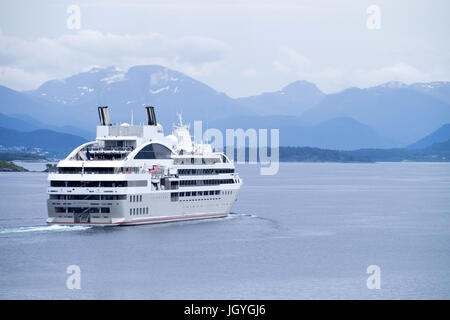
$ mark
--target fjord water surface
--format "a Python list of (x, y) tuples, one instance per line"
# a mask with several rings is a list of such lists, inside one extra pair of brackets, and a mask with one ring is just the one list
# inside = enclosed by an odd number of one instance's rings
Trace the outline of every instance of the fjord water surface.
[[(360, 164), (320, 163), (282, 163), (278, 175), (261, 177), (258, 166), (237, 166), (245, 184), (229, 218), (211, 220), (113, 228), (46, 226), (46, 173), (0, 173), (0, 299), (241, 299), (450, 299), (450, 163), (382, 163)], [(369, 265), (378, 265), (381, 271), (381, 290), (369, 290), (365, 284), (369, 275), (366, 271)], [(66, 285), (68, 265), (79, 265), (81, 272), (81, 289), (69, 290)]]

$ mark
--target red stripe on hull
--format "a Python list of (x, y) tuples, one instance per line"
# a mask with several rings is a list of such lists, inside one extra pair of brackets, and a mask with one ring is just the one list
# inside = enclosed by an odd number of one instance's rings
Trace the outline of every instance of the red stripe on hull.
[(162, 222), (179, 221), (207, 218), (220, 217), (224, 217), (228, 214), (206, 214), (208, 215), (185, 216), (181, 217), (163, 218), (149, 219), (137, 221), (126, 221), (114, 223), (88, 222), (90, 223), (80, 222), (79, 223), (73, 222), (47, 222), (47, 224), (73, 225), (117, 225), (115, 226), (122, 225), (131, 225), (146, 224)]

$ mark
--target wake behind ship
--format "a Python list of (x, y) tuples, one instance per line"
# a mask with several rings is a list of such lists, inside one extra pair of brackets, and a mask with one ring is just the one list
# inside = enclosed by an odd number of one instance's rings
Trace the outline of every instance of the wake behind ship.
[(48, 213), (47, 223), (52, 224), (77, 225), (130, 225), (199, 219), (222, 217), (228, 215), (238, 195), (242, 182), (235, 170), (233, 162), (220, 152), (213, 152), (210, 144), (197, 144), (192, 141), (188, 126), (183, 124), (179, 115), (179, 125), (174, 127), (173, 134), (165, 136), (161, 125), (157, 123), (153, 107), (146, 107), (147, 125), (111, 124), (107, 107), (98, 107), (100, 124), (97, 128), (96, 141), (86, 143), (78, 147), (57, 165), (57, 172), (48, 174), (49, 185), (48, 190), (49, 197), (47, 201)]

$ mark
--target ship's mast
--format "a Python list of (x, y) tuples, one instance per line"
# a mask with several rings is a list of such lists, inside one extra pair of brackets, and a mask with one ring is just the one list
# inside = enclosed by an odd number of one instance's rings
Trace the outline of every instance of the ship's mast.
[(179, 126), (182, 127), (183, 126), (182, 119), (182, 113), (178, 113), (177, 111), (177, 115), (179, 122)]

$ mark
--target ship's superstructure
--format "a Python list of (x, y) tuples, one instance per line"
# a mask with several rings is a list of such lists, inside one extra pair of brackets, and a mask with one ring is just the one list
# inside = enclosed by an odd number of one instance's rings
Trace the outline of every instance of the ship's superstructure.
[(192, 141), (188, 125), (183, 124), (180, 115), (178, 125), (174, 127), (173, 134), (165, 136), (161, 125), (157, 123), (153, 107), (146, 107), (147, 121), (146, 125), (132, 125), (125, 123), (118, 125), (111, 125), (108, 107), (99, 107), (100, 124), (97, 128), (96, 140), (79, 146), (57, 165), (57, 172), (49, 173), (48, 200), (48, 224), (127, 225), (222, 217), (229, 213), (237, 197), (242, 182), (235, 170), (233, 162), (220, 152), (214, 152), (209, 144), (197, 144)]

